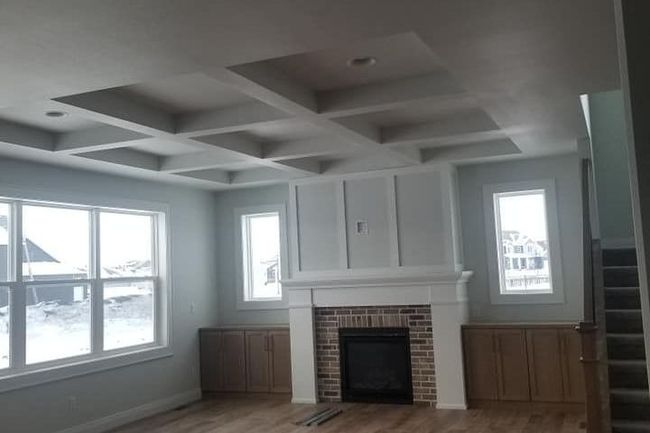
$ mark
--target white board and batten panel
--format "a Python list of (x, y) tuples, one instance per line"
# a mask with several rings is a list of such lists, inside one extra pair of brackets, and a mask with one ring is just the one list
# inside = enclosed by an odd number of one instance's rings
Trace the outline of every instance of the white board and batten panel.
[(448, 165), (411, 168), (334, 177), (302, 179), (290, 184), (290, 230), (294, 254), (292, 258), (292, 279), (380, 276), (397, 271), (401, 273), (452, 272), (462, 269), (457, 216), (455, 169)]

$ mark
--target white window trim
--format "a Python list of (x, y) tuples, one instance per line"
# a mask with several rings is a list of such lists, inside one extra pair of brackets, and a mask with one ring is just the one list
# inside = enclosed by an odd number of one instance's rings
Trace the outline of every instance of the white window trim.
[(286, 204), (275, 204), (238, 208), (234, 209), (235, 234), (235, 244), (234, 248), (236, 265), (236, 274), (237, 306), (237, 310), (267, 310), (284, 309), (288, 308), (288, 303), (287, 294), (285, 289), (282, 285), (281, 291), (282, 295), (281, 299), (263, 300), (256, 300), (246, 301), (244, 295), (245, 286), (244, 279), (242, 224), (241, 226), (242, 216), (250, 214), (259, 214), (275, 212), (279, 214), (280, 234), (280, 251), (281, 279), (287, 279), (289, 275), (287, 240), (286, 211)]
[[(24, 188), (16, 186), (4, 185), (0, 188), (0, 200), (7, 202), (17, 202), (87, 209), (99, 208), (110, 211), (131, 213), (144, 212), (155, 214), (156, 221), (154, 242), (157, 249), (157, 272), (158, 294), (155, 298), (154, 310), (155, 318), (155, 338), (153, 343), (112, 350), (99, 353), (93, 351), (89, 354), (44, 362), (31, 365), (24, 365), (24, 360), (20, 360), (23, 365), (20, 369), (12, 368), (0, 370), (0, 393), (4, 392), (94, 373), (173, 356), (172, 343), (172, 292), (171, 257), (169, 221), (170, 209), (168, 204), (134, 199), (125, 199), (106, 196), (99, 197), (90, 195)], [(15, 274), (22, 274), (22, 267), (15, 260), (11, 265)], [(2, 286), (11, 288), (28, 282), (17, 283), (13, 281), (0, 283)], [(95, 333), (91, 328), (91, 347), (95, 347)], [(14, 214), (15, 224), (22, 224), (20, 216)], [(11, 315), (11, 326), (15, 326), (14, 314)], [(75, 280), (80, 283), (97, 279)], [(18, 236), (18, 230), (14, 230), (13, 236)], [(137, 278), (140, 279), (151, 279), (151, 277)], [(18, 239), (13, 240), (19, 245)], [(13, 336), (10, 340), (14, 345)], [(18, 252), (23, 252), (19, 247)]]
[[(538, 180), (498, 184), (483, 185), (483, 198), (488, 270), (490, 303), (495, 304), (559, 304), (565, 302), (563, 274), (562, 269), (561, 250), (555, 180), (551, 179)], [(501, 293), (500, 282), (500, 269), (499, 265), (501, 246), (498, 247), (498, 235), (496, 231), (496, 217), (494, 205), (494, 194), (523, 191), (529, 190), (544, 190), (546, 202), (546, 217), (550, 256), (551, 278), (553, 293)]]

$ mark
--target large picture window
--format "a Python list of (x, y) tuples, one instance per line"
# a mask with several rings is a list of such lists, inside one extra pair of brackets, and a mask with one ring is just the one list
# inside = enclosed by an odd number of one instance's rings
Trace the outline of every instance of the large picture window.
[(132, 209), (116, 209), (67, 204), (8, 199), (0, 199), (0, 378), (47, 367), (61, 366), (137, 352), (166, 345), (165, 321), (167, 316), (161, 309), (163, 297), (162, 288), (160, 234), (164, 227), (164, 213)]

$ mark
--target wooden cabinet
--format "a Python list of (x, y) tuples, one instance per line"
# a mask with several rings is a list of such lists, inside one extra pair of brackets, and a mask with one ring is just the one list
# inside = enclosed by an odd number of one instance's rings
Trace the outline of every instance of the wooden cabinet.
[(526, 400), (530, 394), (527, 366), (527, 359), (525, 334), (523, 330), (513, 329), (506, 329), (504, 330), (495, 330), (494, 334), (497, 365), (498, 395), (500, 400), (515, 401), (519, 401)]
[(200, 333), (201, 353), (201, 375), (202, 389), (207, 392), (258, 392), (291, 393), (291, 376), (289, 331), (285, 329), (202, 329)]
[(496, 401), (528, 401), (552, 403), (578, 403), (584, 401), (584, 381), (580, 357), (580, 338), (572, 325), (493, 325), (466, 325), (463, 330), (464, 358), (468, 400), (473, 401), (481, 400)]
[(495, 400), (498, 398), (497, 384), (497, 371), (496, 364), (495, 343), (493, 337), (493, 331), (488, 329), (465, 329), (464, 334), (464, 349), (467, 393), (470, 400)]
[(530, 329), (526, 331), (527, 337), (528, 361), (529, 359), (528, 370), (531, 387), (531, 401), (561, 402), (564, 399), (563, 388), (562, 363), (560, 351), (559, 329)]

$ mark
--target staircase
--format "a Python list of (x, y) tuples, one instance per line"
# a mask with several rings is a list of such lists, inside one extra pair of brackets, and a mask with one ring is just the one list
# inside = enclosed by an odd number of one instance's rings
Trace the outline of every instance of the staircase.
[(603, 276), (605, 292), (606, 334), (607, 338), (609, 381), (610, 389), (610, 404), (613, 433), (650, 433), (650, 402), (644, 344), (636, 256), (634, 249), (603, 249)]

